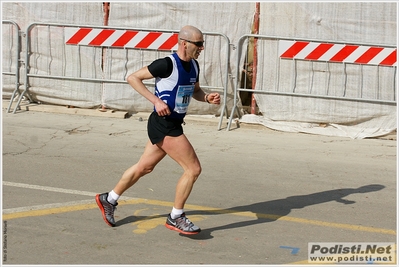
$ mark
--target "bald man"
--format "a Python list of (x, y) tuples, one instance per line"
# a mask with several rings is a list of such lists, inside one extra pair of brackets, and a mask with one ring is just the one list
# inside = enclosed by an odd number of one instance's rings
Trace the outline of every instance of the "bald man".
[[(154, 108), (148, 120), (147, 129), (149, 140), (139, 161), (124, 172), (120, 180), (110, 192), (96, 195), (96, 201), (102, 213), (104, 221), (111, 226), (115, 226), (114, 214), (119, 197), (142, 177), (151, 172), (167, 154), (182, 167), (184, 172), (177, 183), (173, 208), (167, 218), (164, 226), (183, 234), (197, 234), (202, 230), (192, 223), (185, 215), (184, 206), (192, 190), (194, 184), (201, 172), (201, 164), (191, 144), (183, 132), (182, 124), (191, 98), (211, 104), (220, 104), (220, 94), (215, 92), (205, 93), (201, 88), (199, 82), (199, 65), (197, 61), (200, 54), (204, 49), (204, 40), (202, 32), (195, 27), (188, 25), (179, 30), (178, 51), (165, 58), (157, 59), (149, 65), (144, 67), (128, 76), (127, 81), (135, 90), (153, 104)], [(155, 78), (155, 93), (153, 93), (144, 85), (143, 80)]]

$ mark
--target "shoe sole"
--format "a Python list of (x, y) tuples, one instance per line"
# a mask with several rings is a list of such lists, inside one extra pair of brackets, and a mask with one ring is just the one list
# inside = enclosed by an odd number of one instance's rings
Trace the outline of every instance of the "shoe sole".
[(196, 232), (187, 232), (177, 228), (173, 226), (166, 223), (165, 224), (165, 225), (168, 229), (173, 230), (185, 235), (194, 235), (200, 233), (201, 230), (200, 230)]
[(115, 225), (110, 223), (106, 218), (104, 209), (101, 202), (99, 198), (100, 196), (98, 193), (96, 196), (96, 202), (100, 209), (102, 214), (103, 219), (109, 226), (114, 227)]

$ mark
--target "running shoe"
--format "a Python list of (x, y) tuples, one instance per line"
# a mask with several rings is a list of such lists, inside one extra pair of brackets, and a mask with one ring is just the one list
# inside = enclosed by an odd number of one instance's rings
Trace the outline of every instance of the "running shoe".
[(118, 204), (117, 202), (115, 205), (114, 205), (108, 202), (107, 197), (108, 199), (108, 193), (105, 193), (101, 194), (97, 194), (96, 197), (96, 201), (101, 211), (104, 221), (109, 225), (113, 227), (115, 226), (114, 213)]
[(193, 224), (185, 215), (185, 213), (183, 213), (179, 218), (173, 219), (171, 218), (170, 213), (166, 221), (165, 226), (169, 229), (174, 230), (182, 234), (188, 235), (197, 234), (201, 231), (201, 229)]

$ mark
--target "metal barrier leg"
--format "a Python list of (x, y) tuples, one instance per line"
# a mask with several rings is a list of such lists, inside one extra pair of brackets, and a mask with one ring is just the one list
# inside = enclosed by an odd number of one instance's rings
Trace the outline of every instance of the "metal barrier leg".
[(224, 104), (224, 108), (222, 109), (219, 122), (218, 129), (219, 130), (221, 130), (223, 120), (224, 112), (226, 112), (226, 119), (228, 119), (228, 111), (227, 106), (228, 105)]
[(20, 104), (22, 100), (23, 97), (27, 91), (27, 87), (22, 93), (21, 95), (20, 93), (20, 96), (14, 109), (13, 113), (14, 115), (19, 108), (20, 110)]
[(235, 104), (232, 110), (231, 114), (229, 118), (227, 129), (227, 131), (230, 131), (232, 121), (234, 113), (236, 109), (236, 105)]
[(238, 118), (241, 118), (241, 114), (237, 106), (237, 104), (234, 104), (231, 114), (229, 118), (228, 126), (227, 127), (227, 131), (230, 131), (231, 125), (235, 112), (237, 112)]
[(9, 104), (7, 109), (7, 113), (11, 113), (10, 112), (12, 105), (13, 102), (17, 92), (19, 92), (18, 87), (18, 85), (17, 85), (12, 94), (12, 96)]

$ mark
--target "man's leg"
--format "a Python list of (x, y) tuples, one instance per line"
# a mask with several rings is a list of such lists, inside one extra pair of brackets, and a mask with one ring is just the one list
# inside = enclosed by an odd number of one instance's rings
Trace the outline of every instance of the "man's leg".
[(191, 144), (187, 138), (184, 134), (177, 137), (172, 137), (166, 136), (164, 140), (157, 145), (164, 151), (183, 168), (184, 173), (179, 180), (176, 187), (174, 206), (177, 209), (183, 209), (186, 201), (190, 194), (194, 184), (201, 172), (201, 166), (198, 158)]
[[(166, 153), (156, 145), (152, 145), (152, 144), (149, 140), (144, 151), (138, 163), (137, 163), (125, 171), (122, 177), (116, 185), (114, 189), (110, 193), (96, 194), (96, 201), (102, 213), (103, 218), (106, 223), (111, 226), (115, 226), (114, 213), (115, 209), (118, 204), (117, 201), (120, 195), (121, 195), (129, 188), (133, 185), (143, 176), (151, 172), (158, 163), (165, 157)], [(114, 194), (118, 195), (115, 199), (111, 197)]]
[(190, 194), (194, 184), (201, 172), (201, 167), (197, 156), (192, 146), (184, 134), (177, 137), (166, 137), (162, 142), (158, 144), (162, 149), (183, 168), (184, 172), (177, 183), (175, 197), (174, 206), (166, 221), (165, 226), (169, 229), (177, 231), (183, 234), (197, 234), (202, 230), (196, 226), (186, 217), (183, 208)]
[(122, 177), (116, 185), (114, 189), (113, 189), (116, 194), (121, 195), (129, 188), (135, 184), (141, 177), (151, 172), (160, 161), (165, 157), (166, 153), (161, 148), (156, 145), (153, 145), (149, 140), (146, 145), (145, 149), (139, 161), (134, 165), (125, 171)]

